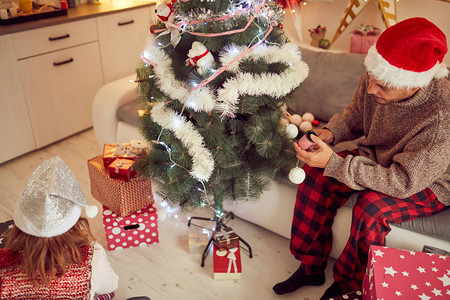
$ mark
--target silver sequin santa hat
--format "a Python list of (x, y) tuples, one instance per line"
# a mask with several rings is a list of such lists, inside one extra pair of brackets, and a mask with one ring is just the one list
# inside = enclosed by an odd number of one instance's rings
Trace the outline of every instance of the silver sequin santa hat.
[(89, 206), (78, 183), (68, 167), (60, 157), (54, 157), (41, 163), (34, 171), (25, 189), (16, 205), (13, 218), (16, 226), (25, 233), (39, 237), (53, 237), (64, 233), (74, 226), (80, 217), (83, 206), (86, 210), (86, 216), (90, 218), (95, 217), (98, 211), (97, 206)]

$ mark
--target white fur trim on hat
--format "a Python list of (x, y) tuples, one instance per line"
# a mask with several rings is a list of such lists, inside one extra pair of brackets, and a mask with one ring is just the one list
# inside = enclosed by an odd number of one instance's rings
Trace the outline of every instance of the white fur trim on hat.
[(32, 221), (28, 220), (26, 216), (21, 209), (19, 203), (17, 203), (14, 213), (13, 217), (15, 225), (22, 231), (30, 235), (38, 237), (52, 237), (60, 235), (66, 232), (76, 224), (79, 219), (81, 215), (82, 208), (78, 205), (73, 205), (71, 210), (69, 214), (65, 218), (61, 218), (59, 224), (56, 225), (47, 230), (46, 228), (38, 228)]
[(437, 63), (435, 66), (428, 70), (423, 72), (417, 72), (405, 70), (392, 65), (381, 56), (376, 49), (376, 45), (373, 45), (369, 50), (364, 62), (365, 65), (368, 72), (378, 80), (394, 88), (414, 88), (427, 86), (433, 78), (439, 78), (446, 77), (449, 72), (444, 63)]

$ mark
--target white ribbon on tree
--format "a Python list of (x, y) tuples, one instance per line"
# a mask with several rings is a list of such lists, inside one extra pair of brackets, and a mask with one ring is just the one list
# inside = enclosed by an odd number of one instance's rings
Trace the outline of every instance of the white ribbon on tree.
[[(221, 103), (217, 105), (217, 110), (222, 112), (222, 115), (226, 115), (233, 117), (235, 112), (238, 110), (239, 96), (246, 94), (256, 96), (265, 95), (269, 95), (273, 97), (281, 97), (285, 96), (298, 86), (305, 80), (309, 73), (309, 67), (301, 58), (301, 53), (296, 45), (291, 43), (287, 43), (281, 46), (273, 46), (261, 45), (240, 59), (234, 62), (228, 70), (236, 74), (236, 77), (230, 79), (225, 82), (223, 88), (218, 90), (218, 99)], [(269, 64), (274, 63), (283, 63), (291, 66), (279, 74), (269, 73), (260, 74), (242, 73), (239, 67), (240, 62), (250, 59), (256, 61), (260, 59)], [(230, 62), (246, 50), (246, 47), (241, 47), (231, 46), (221, 54), (220, 62), (224, 65)]]
[(156, 45), (156, 41), (153, 36), (150, 36), (147, 41), (145, 48), (141, 54), (141, 58), (146, 62), (152, 64), (156, 77), (156, 83), (160, 90), (171, 98), (179, 101), (196, 111), (201, 111), (210, 112), (215, 108), (216, 100), (213, 92), (209, 87), (205, 86), (194, 91), (184, 82), (177, 80), (173, 71), (171, 58), (165, 53), (163, 49)]
[(214, 162), (212, 153), (204, 146), (204, 140), (193, 124), (184, 117), (179, 115), (174, 111), (164, 106), (163, 103), (158, 103), (153, 106), (151, 116), (152, 120), (164, 128), (173, 132), (174, 134), (188, 150), (189, 155), (192, 157), (193, 164), (190, 173), (193, 177), (200, 181), (208, 181), (214, 169)]
[[(228, 70), (236, 75), (225, 82), (222, 88), (217, 90), (217, 97), (207, 85), (193, 91), (186, 83), (176, 79), (171, 64), (171, 59), (161, 48), (156, 45), (154, 38), (149, 38), (146, 47), (141, 56), (144, 61), (153, 65), (156, 78), (156, 83), (162, 91), (172, 99), (175, 99), (195, 110), (209, 112), (215, 109), (225, 116), (234, 117), (237, 110), (240, 96), (246, 94), (257, 96), (268, 94), (273, 97), (283, 97), (295, 89), (308, 76), (309, 68), (307, 64), (301, 60), (301, 54), (296, 44), (288, 43), (281, 46), (274, 46), (260, 45), (233, 63)], [(247, 59), (257, 60), (261, 59), (269, 63), (284, 63), (290, 66), (280, 74), (268, 73), (260, 74), (242, 73), (239, 67), (239, 63)], [(226, 65), (247, 50), (246, 46), (238, 47), (232, 45), (223, 51), (220, 58), (222, 65)]]

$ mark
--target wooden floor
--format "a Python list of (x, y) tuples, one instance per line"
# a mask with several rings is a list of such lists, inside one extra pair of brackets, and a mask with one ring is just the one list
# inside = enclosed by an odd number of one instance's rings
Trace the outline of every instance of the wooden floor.
[[(194, 227), (187, 227), (187, 217), (191, 215), (203, 215), (204, 210), (182, 214), (178, 214), (158, 223), (160, 239), (159, 243), (144, 247), (131, 248), (107, 252), (113, 268), (119, 276), (119, 286), (115, 299), (125, 299), (138, 296), (149, 296), (152, 300), (205, 299), (259, 299), (287, 299), (318, 300), (325, 290), (333, 281), (331, 271), (333, 260), (329, 260), (327, 270), (327, 280), (323, 286), (303, 288), (289, 295), (279, 296), (273, 293), (272, 286), (288, 277), (300, 264), (289, 254), (289, 240), (253, 224), (237, 218), (228, 223), (252, 246), (254, 256), (251, 260), (242, 250), (242, 279), (235, 281), (219, 281), (213, 279), (213, 263), (211, 255), (207, 257), (205, 267), (200, 267), (201, 255), (188, 254), (188, 233), (200, 230)], [(93, 130), (90, 129), (67, 139), (0, 165), (0, 221), (11, 219), (14, 206), (18, 198), (24, 189), (34, 169), (44, 160), (58, 155), (65, 161), (80, 184), (88, 201), (101, 209), (101, 205), (91, 195), (87, 164), (88, 159), (101, 154), (102, 149), (97, 144)], [(107, 248), (101, 214), (90, 221), (93, 233), (98, 242)]]

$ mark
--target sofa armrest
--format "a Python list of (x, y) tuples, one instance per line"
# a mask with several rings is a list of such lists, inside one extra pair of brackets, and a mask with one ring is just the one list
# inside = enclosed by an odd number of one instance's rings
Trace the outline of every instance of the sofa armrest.
[(93, 126), (97, 141), (101, 148), (106, 143), (115, 143), (117, 134), (117, 125), (118, 121), (117, 116), (117, 111), (121, 105), (137, 100), (137, 84), (135, 81), (137, 75), (133, 74), (109, 83), (99, 89), (94, 98), (92, 112), (93, 122)]

